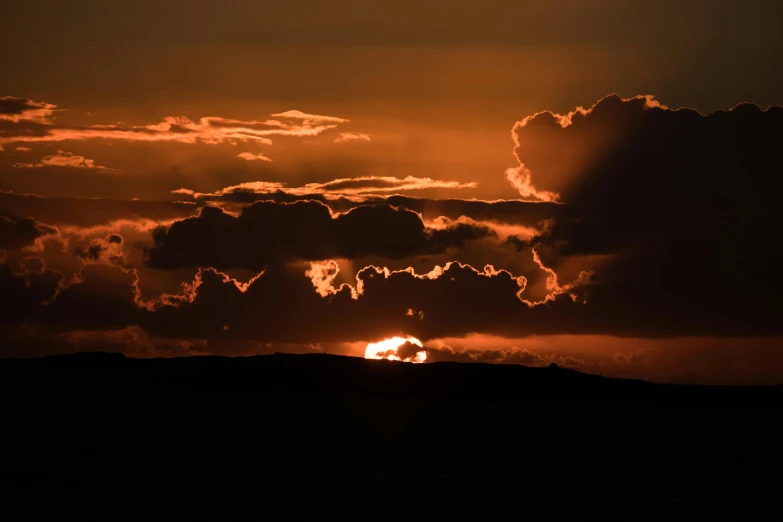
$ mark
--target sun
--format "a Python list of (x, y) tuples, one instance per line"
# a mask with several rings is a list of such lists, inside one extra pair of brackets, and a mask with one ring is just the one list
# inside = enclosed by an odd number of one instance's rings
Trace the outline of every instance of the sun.
[(403, 358), (398, 354), (398, 349), (406, 343), (409, 343), (423, 348), (422, 342), (414, 337), (395, 337), (397, 336), (380, 341), (368, 344), (364, 356), (367, 359), (383, 359), (416, 363), (422, 363), (426, 361), (427, 355), (425, 350), (418, 351), (411, 356)]

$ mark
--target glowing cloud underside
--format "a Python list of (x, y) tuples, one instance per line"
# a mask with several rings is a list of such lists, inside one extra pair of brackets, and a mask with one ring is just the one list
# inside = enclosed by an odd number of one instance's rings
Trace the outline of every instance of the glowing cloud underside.
[(405, 344), (409, 343), (423, 348), (423, 343), (414, 337), (394, 337), (377, 342), (368, 344), (365, 353), (365, 359), (384, 359), (398, 361), (405, 361), (415, 363), (422, 363), (426, 361), (427, 357), (425, 350), (417, 352), (412, 357), (401, 358), (397, 350)]

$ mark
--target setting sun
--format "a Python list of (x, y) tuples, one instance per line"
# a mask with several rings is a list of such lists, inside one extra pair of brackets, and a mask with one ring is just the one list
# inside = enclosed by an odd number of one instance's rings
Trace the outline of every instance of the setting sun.
[(407, 343), (423, 348), (423, 343), (414, 337), (393, 337), (377, 342), (368, 344), (365, 353), (365, 359), (383, 359), (416, 363), (421, 363), (425, 362), (427, 358), (426, 351), (422, 350), (409, 354), (400, 353), (399, 349)]

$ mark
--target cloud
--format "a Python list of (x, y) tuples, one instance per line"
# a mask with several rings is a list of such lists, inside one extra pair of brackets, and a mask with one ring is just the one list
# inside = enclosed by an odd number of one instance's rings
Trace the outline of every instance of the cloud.
[(148, 263), (150, 267), (171, 268), (186, 266), (210, 266), (218, 268), (244, 268), (259, 270), (271, 262), (290, 259), (319, 260), (335, 257), (350, 258), (372, 255), (398, 259), (421, 253), (441, 252), (450, 247), (458, 247), (470, 241), (495, 235), (488, 227), (475, 223), (456, 223), (442, 229), (428, 229), (417, 213), (386, 206), (360, 206), (345, 213), (333, 216), (327, 205), (316, 201), (300, 201), (295, 203), (258, 202), (243, 208), (238, 217), (233, 217), (217, 207), (204, 207), (198, 217), (176, 222), (167, 228), (158, 228), (153, 232), (154, 246), (148, 250)]
[(783, 171), (783, 159), (776, 146), (783, 138), (783, 107), (760, 108), (746, 103), (705, 116), (692, 109), (669, 110), (647, 95), (626, 99), (612, 94), (586, 110), (580, 108), (564, 116), (543, 112), (520, 121), (514, 128), (517, 158), (532, 174), (538, 189), (559, 194), (560, 200), (569, 208), (529, 244), (543, 246), (541, 253), (556, 263), (578, 256), (605, 256), (606, 264), (597, 272), (590, 298), (597, 324), (615, 324), (615, 331), (647, 336), (683, 335), (753, 335), (779, 333), (783, 284), (775, 275), (783, 260), (783, 250), (773, 247), (783, 223), (776, 199), (783, 190), (781, 178), (770, 173)]
[[(316, 292), (312, 280), (299, 264), (281, 265), (273, 264), (244, 284), (213, 268), (199, 269), (193, 281), (183, 284), (180, 292), (143, 300), (139, 294), (139, 275), (136, 269), (99, 262), (90, 262), (83, 267), (78, 276), (65, 286), (59, 273), (44, 296), (52, 301), (44, 305), (40, 296), (31, 294), (21, 277), (6, 269), (14, 284), (2, 282), (12, 290), (9, 303), (27, 303), (22, 309), (8, 308), (2, 322), (38, 324), (50, 330), (69, 331), (80, 329), (115, 329), (136, 324), (155, 336), (237, 343), (256, 342), (349, 342), (395, 335), (399, 332), (409, 332), (422, 340), (465, 334), (476, 331), (522, 334), (539, 333), (553, 327), (548, 315), (561, 315), (549, 303), (530, 305), (520, 298), (526, 280), (489, 266), (481, 270), (459, 263), (451, 263), (420, 275), (412, 269), (397, 271), (371, 266), (358, 271), (354, 288), (345, 285), (325, 297)], [(84, 257), (102, 260), (102, 248)], [(425, 312), (423, 318), (405, 313), (410, 308)], [(568, 299), (569, 306), (580, 308), (584, 306)], [(61, 288), (55, 299), (51, 298)]]
[(109, 139), (127, 141), (197, 143), (215, 144), (219, 143), (253, 141), (264, 144), (271, 144), (270, 136), (315, 136), (335, 126), (329, 125), (303, 125), (289, 124), (273, 120), (259, 122), (255, 121), (246, 122), (215, 117), (205, 117), (196, 122), (184, 117), (167, 117), (160, 123), (141, 126), (129, 126), (117, 124), (81, 126), (60, 126), (50, 125), (34, 128), (32, 133), (14, 133), (12, 129), (0, 134), (0, 142), (54, 142), (70, 140)]
[[(183, 188), (171, 192), (181, 194), (188, 194), (197, 199), (210, 198), (214, 200), (221, 197), (239, 193), (243, 194), (265, 194), (277, 192), (284, 192), (289, 195), (296, 196), (308, 196), (320, 194), (336, 194), (355, 195), (439, 188), (444, 189), (456, 189), (475, 188), (477, 184), (473, 182), (461, 182), (409, 176), (402, 178), (387, 176), (363, 176), (352, 178), (343, 178), (321, 183), (311, 183), (298, 187), (286, 187), (284, 183), (260, 181), (254, 182), (247, 182), (227, 187), (213, 193), (200, 193)], [(243, 153), (239, 155), (245, 159), (260, 159), (249, 153)]]
[(356, 141), (371, 141), (370, 135), (362, 133), (355, 133), (345, 132), (347, 133), (342, 133), (333, 141), (336, 143), (342, 143)]
[[(589, 284), (590, 273), (581, 273), (577, 280), (567, 285), (550, 284), (554, 271), (540, 263), (534, 250), (533, 256), (541, 270), (548, 274), (547, 293), (543, 299), (536, 301), (526, 298), (526, 291), (528, 280), (525, 276), (515, 276), (506, 270), (497, 270), (493, 265), (486, 265), (481, 271), (467, 264), (456, 262), (449, 262), (442, 266), (437, 265), (427, 273), (419, 274), (411, 267), (394, 271), (386, 267), (368, 266), (358, 272), (355, 279), (356, 284), (343, 283), (338, 287), (333, 287), (339, 271), (339, 264), (332, 260), (312, 262), (305, 274), (311, 281), (316, 292), (323, 297), (342, 294), (349, 295), (352, 299), (357, 300), (364, 296), (367, 279), (373, 280), (381, 278), (388, 280), (400, 280), (400, 278), (410, 277), (414, 280), (425, 281), (437, 280), (445, 275), (451, 275), (450, 280), (455, 281), (454, 274), (462, 273), (481, 278), (498, 278), (513, 281), (515, 295), (521, 303), (531, 308), (553, 302), (561, 296), (568, 295), (574, 303), (584, 301), (582, 292)], [(426, 316), (425, 308), (411, 305), (404, 309), (406, 317), (424, 320)], [(411, 295), (410, 299), (415, 303), (417, 296)], [(519, 309), (516, 303), (512, 309)]]
[(60, 234), (56, 228), (43, 224), (31, 218), (26, 218), (16, 221), (8, 217), (0, 215), (0, 250), (6, 249), (10, 250), (34, 247), (38, 242), (46, 238)]
[(263, 154), (259, 153), (244, 152), (237, 155), (240, 158), (249, 161), (253, 161), (258, 160), (260, 161), (271, 162), (272, 160)]
[(54, 154), (45, 156), (36, 163), (15, 163), (12, 167), (19, 168), (32, 168), (55, 167), (61, 167), (85, 169), (93, 169), (105, 171), (112, 171), (116, 172), (117, 170), (95, 164), (94, 160), (60, 150)]
[(0, 191), (0, 215), (4, 215), (16, 221), (21, 220), (30, 215), (39, 221), (58, 227), (79, 227), (86, 228), (100, 226), (110, 226), (117, 222), (138, 222), (153, 221), (164, 222), (188, 217), (197, 213), (198, 209), (195, 204), (159, 201), (105, 199), (82, 199), (62, 197), (43, 197), (27, 194), (17, 194)]
[(312, 137), (334, 128), (339, 124), (348, 121), (341, 118), (305, 114), (298, 111), (290, 111), (274, 115), (289, 121), (272, 120), (240, 120), (211, 116), (194, 121), (184, 116), (170, 116), (157, 123), (142, 125), (128, 125), (121, 123), (86, 125), (64, 125), (50, 119), (55, 105), (18, 98), (6, 97), (0, 99), (0, 119), (11, 123), (0, 127), (0, 144), (18, 142), (56, 142), (70, 140), (108, 139), (125, 141), (199, 143), (215, 144), (227, 142), (231, 143), (253, 141), (258, 143), (271, 144), (270, 136)]
[(509, 182), (520, 194), (524, 198), (531, 198), (534, 200), (548, 202), (557, 202), (559, 199), (559, 194), (552, 192), (539, 190), (534, 187), (532, 183), (532, 173), (522, 163), (518, 167), (507, 169), (505, 173), (506, 178)]
[(59, 272), (45, 268), (45, 263), (40, 263), (41, 270), (22, 270), (16, 273), (8, 263), (0, 263), (0, 286), (3, 290), (3, 297), (0, 301), (0, 323), (5, 326), (14, 326), (26, 321), (46, 321), (42, 314), (44, 303), (50, 302), (58, 293), (63, 283), (63, 274)]
[(441, 217), (445, 217), (455, 220), (463, 216), (468, 216), (477, 221), (509, 225), (537, 226), (539, 222), (550, 221), (554, 218), (574, 218), (576, 210), (572, 206), (554, 203), (514, 200), (488, 200), (451, 198), (443, 199), (421, 198), (396, 194), (387, 196), (366, 193), (356, 194), (325, 193), (328, 197), (318, 193), (308, 193), (303, 189), (301, 194), (290, 193), (283, 183), (275, 182), (252, 182), (251, 191), (231, 188), (211, 194), (198, 193), (190, 189), (178, 189), (172, 193), (196, 196), (199, 202), (207, 202), (247, 204), (259, 201), (293, 202), (304, 200), (317, 200), (327, 205), (335, 212), (345, 212), (360, 205), (388, 205), (413, 211), (421, 215), (426, 221), (433, 221)]
[(123, 237), (118, 234), (110, 234), (105, 237), (91, 240), (86, 246), (76, 250), (75, 255), (85, 264), (98, 264), (115, 265), (125, 267), (126, 254), (123, 250)]
[(298, 119), (310, 123), (342, 123), (349, 122), (349, 120), (342, 118), (329, 116), (309, 114), (296, 110), (290, 110), (282, 113), (272, 114), (272, 117), (278, 117), (290, 119)]
[(133, 325), (118, 329), (108, 330), (78, 330), (67, 332), (54, 332), (38, 325), (21, 325), (13, 336), (5, 335), (0, 330), (0, 337), (4, 337), (7, 342), (0, 350), (0, 357), (39, 357), (78, 352), (98, 352), (121, 353), (133, 358), (158, 357), (182, 357), (207, 353), (207, 342), (202, 340), (184, 340), (163, 338), (152, 336), (138, 326)]
[(36, 102), (29, 99), (10, 96), (0, 97), (0, 120), (10, 121), (16, 123), (21, 121), (42, 122), (48, 122), (48, 120), (57, 106), (52, 104), (41, 102)]
[(24, 152), (28, 152), (32, 150), (30, 147), (27, 147), (21, 146), (14, 149), (17, 151)]
[(563, 367), (582, 369), (585, 365), (584, 361), (575, 357), (558, 355), (554, 353), (543, 354), (532, 351), (526, 347), (505, 349), (478, 349), (474, 348), (456, 349), (451, 346), (446, 345), (442, 346), (424, 346), (428, 362), (441, 362), (445, 361), (469, 363), (513, 364), (536, 367), (548, 366), (553, 363)]
[(460, 182), (410, 176), (402, 178), (383, 176), (364, 176), (362, 177), (338, 179), (323, 183), (314, 183), (305, 185), (301, 190), (311, 193), (328, 193), (355, 194), (409, 190), (418, 190), (434, 188), (460, 189), (477, 187), (475, 182)]
[[(546, 140), (550, 134), (557, 135), (557, 130), (567, 129), (576, 122), (578, 127), (584, 126), (583, 122), (597, 118), (591, 114), (598, 108), (599, 114), (603, 106), (615, 100), (644, 109), (654, 108), (664, 110), (668, 110), (650, 95), (639, 96), (625, 100), (614, 94), (605, 98), (589, 109), (579, 107), (564, 115), (543, 111), (517, 122), (512, 130), (512, 138), (515, 145), (514, 154), (518, 161), (518, 166), (507, 169), (505, 175), (510, 184), (519, 192), (522, 197), (540, 201), (556, 202), (561, 199), (558, 191), (537, 189), (533, 184), (533, 173), (525, 162), (531, 153), (541, 155), (546, 154), (547, 159), (557, 172), (552, 179), (545, 174), (536, 176), (546, 181), (557, 180), (558, 187), (563, 184), (569, 170), (578, 169), (581, 162), (587, 161), (590, 149), (601, 146), (595, 142), (598, 134), (585, 136), (581, 144), (570, 151), (570, 155), (566, 155), (552, 145), (547, 144)], [(538, 134), (544, 139), (532, 138)], [(533, 151), (538, 146), (542, 147), (540, 151)], [(565, 132), (573, 132), (572, 128)]]

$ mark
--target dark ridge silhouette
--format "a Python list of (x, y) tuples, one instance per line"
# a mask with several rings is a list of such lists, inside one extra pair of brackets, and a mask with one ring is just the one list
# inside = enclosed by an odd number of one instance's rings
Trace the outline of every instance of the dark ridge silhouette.
[(553, 362), (547, 367), (448, 362), (429, 363), (420, 365), (384, 360), (372, 360), (319, 353), (311, 354), (294, 354), (282, 353), (245, 357), (203, 356), (157, 359), (129, 358), (120, 353), (82, 352), (29, 359), (0, 359), (0, 387), (18, 389), (59, 384), (75, 390), (89, 389), (99, 384), (107, 390), (140, 391), (139, 383), (144, 383), (144, 389), (209, 391), (236, 391), (240, 390), (285, 394), (292, 397), (325, 396), (336, 397), (425, 398), (439, 400), (477, 400), (509, 403), (532, 400), (601, 401), (644, 401), (664, 404), (689, 402), (711, 407), (737, 406), (743, 408), (765, 407), (783, 398), (776, 387), (754, 386), (705, 386), (649, 383), (641, 380), (609, 378), (560, 367)]
[(774, 511), (778, 487), (774, 476), (783, 463), (779, 415), (783, 387), (712, 387), (669, 385), (606, 378), (552, 365), (538, 368), (509, 365), (433, 363), (419, 365), (318, 354), (281, 354), (240, 358), (206, 356), (174, 359), (132, 359), (118, 353), (80, 353), (33, 359), (0, 360), (0, 385), (3, 395), (3, 457), (0, 461), (1, 513), (2, 520), (194, 520), (213, 521), (318, 520), (661, 520), (762, 519)]

